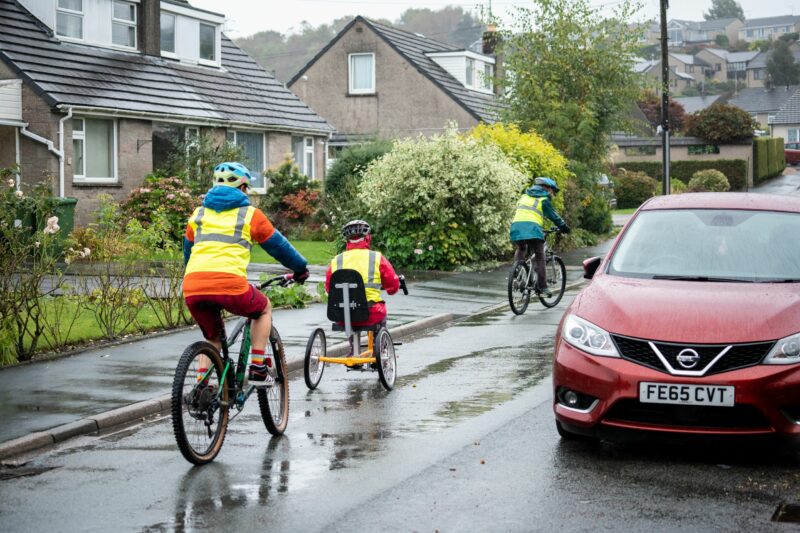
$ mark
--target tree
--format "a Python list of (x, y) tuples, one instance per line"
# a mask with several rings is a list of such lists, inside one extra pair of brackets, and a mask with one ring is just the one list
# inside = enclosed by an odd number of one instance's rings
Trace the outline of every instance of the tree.
[(728, 36), (724, 34), (718, 34), (715, 38), (715, 44), (721, 48), (728, 48), (730, 44)]
[(715, 20), (729, 18), (736, 18), (743, 21), (745, 20), (744, 14), (741, 5), (735, 0), (712, 0), (712, 6), (708, 13), (704, 13), (703, 17), (707, 20)]
[(507, 87), (504, 110), (508, 122), (518, 123), (523, 131), (535, 130), (570, 159), (597, 166), (605, 159), (610, 133), (628, 128), (630, 102), (637, 100), (643, 78), (634, 73), (633, 64), (640, 31), (625, 23), (635, 14), (636, 7), (627, 0), (617, 5), (613, 19), (602, 18), (600, 7), (593, 7), (588, 0), (534, 0), (534, 8), (516, 8), (514, 26), (504, 32), (507, 75), (504, 82)]
[[(646, 90), (642, 95), (638, 102), (640, 108), (652, 126), (657, 127), (661, 122), (661, 97), (651, 90)], [(678, 132), (683, 131), (686, 114), (682, 104), (670, 98), (669, 103), (669, 117), (671, 130)]]
[(775, 86), (786, 86), (800, 83), (800, 66), (796, 62), (793, 54), (788, 43), (783, 40), (778, 40), (767, 62), (767, 72), (771, 76)]
[(752, 138), (757, 125), (749, 113), (735, 106), (723, 104), (715, 104), (705, 109), (691, 115), (687, 118), (686, 131), (689, 135), (703, 139), (711, 143), (728, 143)]

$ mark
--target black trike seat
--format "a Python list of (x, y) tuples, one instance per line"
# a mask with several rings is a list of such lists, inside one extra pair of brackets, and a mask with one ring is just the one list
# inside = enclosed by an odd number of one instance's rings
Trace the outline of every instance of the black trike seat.
[[(327, 310), (327, 316), (330, 321), (335, 323), (354, 322), (366, 322), (369, 317), (369, 306), (367, 300), (364, 282), (360, 273), (351, 269), (341, 269), (335, 271), (330, 278), (330, 286)], [(346, 321), (346, 313), (349, 309), (349, 319)], [(345, 302), (345, 294), (347, 294), (347, 302)]]

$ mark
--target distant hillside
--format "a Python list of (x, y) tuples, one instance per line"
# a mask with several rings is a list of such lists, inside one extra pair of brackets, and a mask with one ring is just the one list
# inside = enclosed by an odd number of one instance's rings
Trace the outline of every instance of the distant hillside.
[[(298, 33), (287, 35), (274, 31), (260, 32), (249, 37), (237, 39), (236, 43), (268, 71), (273, 71), (280, 81), (286, 82), (340, 31), (345, 26), (355, 17), (346, 16), (316, 27), (304, 23)], [(407, 9), (397, 21), (380, 20), (380, 22), (465, 48), (480, 38), (484, 27), (478, 18), (458, 7), (449, 6), (437, 11), (412, 8)]]

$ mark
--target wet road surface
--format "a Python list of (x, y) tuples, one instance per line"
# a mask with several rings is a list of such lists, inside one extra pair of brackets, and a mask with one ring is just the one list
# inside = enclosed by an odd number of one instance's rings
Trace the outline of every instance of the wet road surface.
[(521, 318), (502, 312), (475, 318), (407, 343), (398, 348), (399, 377), (395, 390), (387, 394), (377, 382), (377, 374), (349, 372), (340, 367), (326, 367), (319, 390), (308, 393), (300, 376), (291, 381), (290, 421), (286, 436), (270, 440), (253, 401), (231, 424), (218, 460), (204, 467), (191, 467), (176, 450), (169, 418), (157, 417), (101, 437), (83, 437), (0, 470), (0, 527), (4, 531), (249, 531), (440, 531), (623, 530), (627, 531), (796, 530), (796, 524), (776, 524), (768, 521), (780, 501), (800, 501), (800, 471), (795, 451), (770, 445), (720, 447), (719, 441), (671, 445), (658, 441), (641, 444), (560, 442), (552, 421), (550, 371), (553, 332), (572, 294), (556, 310), (545, 310), (535, 305)]

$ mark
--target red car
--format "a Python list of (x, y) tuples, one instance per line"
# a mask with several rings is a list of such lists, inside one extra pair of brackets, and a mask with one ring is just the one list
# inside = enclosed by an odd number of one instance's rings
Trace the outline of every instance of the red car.
[(795, 142), (791, 143), (785, 144), (785, 159), (787, 165), (795, 165), (800, 164), (800, 143)]
[(567, 309), (557, 332), (554, 366), (554, 407), (557, 429), (564, 438), (578, 434), (598, 436), (622, 429), (656, 432), (741, 435), (774, 434), (800, 435), (800, 198), (740, 193), (699, 193), (656, 197), (645, 203), (632, 217), (604, 259), (595, 258), (584, 261), (585, 277), (592, 280)]

